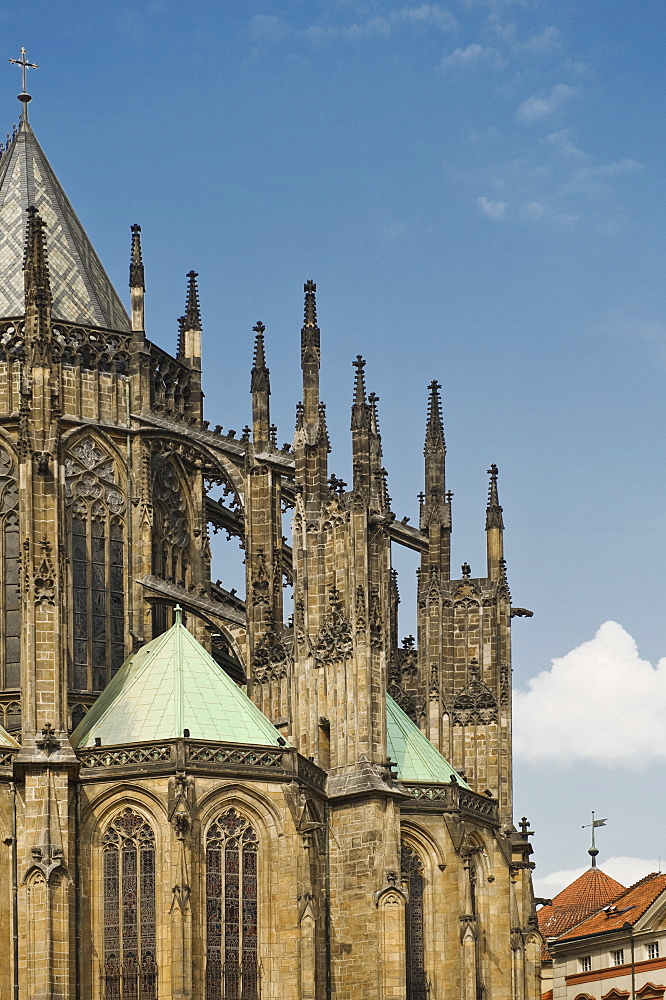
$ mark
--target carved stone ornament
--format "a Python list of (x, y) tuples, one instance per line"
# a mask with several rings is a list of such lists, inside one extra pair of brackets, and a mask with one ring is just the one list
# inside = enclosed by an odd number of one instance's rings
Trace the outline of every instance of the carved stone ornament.
[(252, 675), (254, 680), (259, 683), (265, 683), (272, 680), (278, 680), (287, 676), (290, 659), (287, 648), (275, 630), (269, 629), (262, 636), (255, 648), (252, 664)]
[(320, 667), (326, 664), (339, 662), (350, 657), (353, 652), (353, 643), (352, 626), (348, 619), (344, 616), (338, 591), (333, 588), (330, 595), (331, 608), (327, 615), (324, 623), (317, 635), (314, 645), (314, 656), (315, 666)]
[(33, 578), (33, 592), (36, 605), (44, 604), (53, 606), (55, 602), (56, 575), (51, 556), (50, 545), (47, 540), (42, 540), (40, 544), (41, 552), (41, 558), (36, 566)]
[(467, 686), (455, 697), (452, 714), (453, 724), (462, 726), (478, 724), (482, 725), (497, 722), (497, 703), (489, 687), (480, 680), (478, 664), (475, 659), (470, 662), (470, 671), (471, 679)]
[(269, 577), (266, 565), (266, 555), (263, 547), (258, 547), (253, 569), (253, 574), (251, 583), (252, 589), (252, 599), (254, 605), (269, 604)]

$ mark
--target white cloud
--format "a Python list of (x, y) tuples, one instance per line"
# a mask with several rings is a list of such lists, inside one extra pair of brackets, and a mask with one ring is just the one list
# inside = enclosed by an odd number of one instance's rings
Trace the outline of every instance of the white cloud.
[(458, 48), (442, 60), (442, 66), (449, 68), (470, 68), (482, 64), (488, 64), (498, 67), (505, 65), (505, 62), (495, 48), (476, 43), (472, 43), (465, 48)]
[(375, 36), (389, 36), (395, 28), (406, 25), (433, 27), (444, 32), (454, 30), (457, 25), (455, 17), (446, 9), (436, 4), (424, 3), (417, 6), (405, 6), (382, 15), (371, 17), (366, 20), (344, 25), (324, 24), (314, 24), (304, 30), (304, 35), (311, 40), (320, 41), (340, 39), (353, 40)]
[(642, 164), (635, 160), (629, 158), (625, 158), (606, 165), (600, 165), (597, 169), (597, 173), (607, 176), (616, 176), (622, 174), (626, 174), (637, 173), (643, 169)]
[[(629, 887), (647, 874), (660, 870), (660, 862), (656, 859), (643, 859), (625, 856), (617, 856), (598, 863), (598, 867), (625, 887)], [(536, 896), (544, 898), (552, 898), (586, 871), (587, 866), (574, 869), (556, 871), (542, 877), (534, 876), (534, 888)]]
[(477, 198), (477, 204), (480, 210), (483, 214), (496, 220), (502, 219), (504, 217), (507, 207), (507, 202), (491, 200), (483, 196)]
[(517, 109), (516, 116), (519, 120), (530, 123), (549, 116), (560, 110), (576, 93), (576, 89), (566, 84), (561, 83), (556, 85), (549, 92), (541, 92), (525, 100)]
[(572, 136), (572, 130), (567, 128), (551, 133), (546, 136), (545, 142), (555, 148), (560, 155), (568, 159), (580, 162), (590, 162), (593, 158), (591, 155), (586, 153), (575, 145)]
[(555, 26), (547, 26), (539, 34), (531, 36), (525, 39), (514, 41), (512, 48), (516, 54), (535, 55), (543, 54), (551, 51), (559, 45), (560, 39), (560, 32)]
[(550, 670), (543, 671), (528, 682), (527, 690), (514, 691), (514, 748), (517, 755), (528, 762), (567, 763), (584, 760), (617, 765), (641, 765), (666, 758), (666, 658), (662, 658), (656, 667), (639, 657), (635, 640), (617, 622), (609, 621), (601, 626), (593, 639), (583, 643), (562, 657), (553, 660)]
[(534, 221), (542, 219), (547, 210), (545, 205), (542, 203), (533, 201), (524, 205), (521, 210), (521, 217), (525, 219)]
[(256, 14), (250, 20), (248, 26), (248, 31), (251, 37), (256, 41), (270, 43), (278, 41), (285, 37), (288, 32), (288, 26), (276, 15)]

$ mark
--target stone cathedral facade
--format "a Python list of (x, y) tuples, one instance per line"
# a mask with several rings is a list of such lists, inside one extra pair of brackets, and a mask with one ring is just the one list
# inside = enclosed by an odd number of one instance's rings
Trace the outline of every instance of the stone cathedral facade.
[[(252, 422), (240, 435), (210, 426), (203, 413), (201, 321), (195, 272), (187, 277), (186, 307), (172, 352), (147, 338), (144, 328), (144, 274), (138, 225), (132, 227), (129, 311), (124, 308), (24, 115), (0, 157), (0, 723), (0, 1000), (535, 1000), (540, 994), (540, 937), (536, 926), (527, 822), (512, 823), (510, 619), (528, 612), (512, 607), (503, 554), (503, 526), (495, 466), (490, 471), (486, 576), (452, 578), (450, 563), (451, 499), (445, 484), (445, 445), (438, 383), (430, 384), (419, 525), (412, 528), (390, 508), (375, 397), (367, 392), (362, 358), (350, 385), (353, 462), (349, 485), (329, 475), (326, 412), (319, 393), (320, 339), (313, 282), (307, 281), (301, 338), (302, 400), (297, 406), (293, 446), (278, 447), (271, 416), (264, 326), (257, 324), (250, 387)], [(398, 590), (390, 553), (396, 544), (418, 551), (418, 638), (398, 639)], [(211, 581), (210, 529), (227, 531), (245, 549), (246, 597)]]

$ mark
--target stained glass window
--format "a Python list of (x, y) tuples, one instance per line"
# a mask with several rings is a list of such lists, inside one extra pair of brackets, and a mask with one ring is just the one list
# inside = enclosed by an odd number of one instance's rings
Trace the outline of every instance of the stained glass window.
[(149, 824), (129, 806), (116, 816), (105, 832), (103, 839), (104, 921), (104, 1000), (157, 1000), (157, 982), (155, 909), (155, 837)]
[(72, 652), (73, 669), (72, 686), (77, 691), (101, 691), (123, 662), (125, 652), (124, 635), (124, 518), (125, 500), (116, 485), (113, 461), (98, 446), (92, 438), (85, 438), (72, 447), (66, 461), (66, 497), (70, 515), (70, 543), (72, 574), (73, 629)]
[(257, 888), (257, 860), (258, 842), (256, 834), (247, 820), (231, 808), (215, 820), (208, 832), (206, 846), (206, 919), (207, 941), (206, 1000), (259, 1000), (259, 987)]
[(429, 990), (425, 969), (424, 934), (424, 909), (423, 905), (424, 887), (423, 865), (419, 855), (403, 842), (401, 849), (401, 870), (402, 880), (408, 891), (408, 902), (405, 915), (407, 986), (407, 1000), (427, 1000)]
[(20, 648), (21, 620), (19, 578), (19, 562), (18, 489), (16, 465), (13, 459), (5, 449), (0, 446), (0, 569), (2, 574), (0, 578), (0, 687), (7, 689), (17, 689), (20, 684)]

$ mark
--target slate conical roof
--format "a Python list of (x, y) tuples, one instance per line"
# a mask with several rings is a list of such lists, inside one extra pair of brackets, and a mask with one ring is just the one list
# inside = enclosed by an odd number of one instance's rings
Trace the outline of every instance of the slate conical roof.
[(124, 744), (181, 737), (187, 728), (192, 738), (255, 745), (278, 745), (279, 733), (247, 696), (226, 674), (197, 640), (178, 620), (172, 628), (147, 644), (129, 658), (101, 694), (72, 735), (71, 741), (74, 748), (93, 747), (97, 736), (103, 745)]
[(399, 781), (408, 782), (412, 781), (423, 782), (450, 783), (453, 775), (459, 785), (465, 788), (470, 787), (461, 776), (457, 774), (445, 759), (393, 699), (387, 694), (386, 699), (387, 721), (387, 753), (397, 765)]
[(99, 259), (36, 138), (27, 122), (22, 122), (17, 135), (0, 160), (0, 319), (24, 315), (23, 257), (28, 207), (34, 205), (46, 224), (46, 238), (53, 303), (53, 319), (100, 327), (121, 332), (129, 332), (131, 328), (128, 316)]

